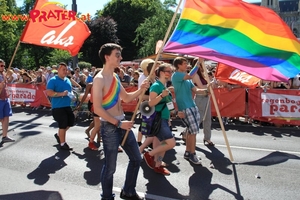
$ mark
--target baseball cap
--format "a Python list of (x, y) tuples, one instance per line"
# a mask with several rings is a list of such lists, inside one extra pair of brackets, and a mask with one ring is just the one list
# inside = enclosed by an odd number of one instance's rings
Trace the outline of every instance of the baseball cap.
[(49, 66), (45, 69), (50, 70), (51, 70), (53, 69)]

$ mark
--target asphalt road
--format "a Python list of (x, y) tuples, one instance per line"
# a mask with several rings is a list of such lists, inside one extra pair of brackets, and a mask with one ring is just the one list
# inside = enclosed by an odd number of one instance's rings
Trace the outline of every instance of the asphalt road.
[[(213, 122), (212, 141), (217, 145), (213, 148), (208, 148), (202, 144), (202, 132), (197, 138), (197, 154), (202, 158), (202, 166), (196, 166), (183, 159), (183, 155), (185, 148), (184, 142), (181, 140), (180, 133), (183, 129), (180, 120), (174, 120), (174, 132), (177, 143), (175, 148), (167, 152), (164, 161), (170, 164), (168, 168), (171, 172), (170, 177), (154, 173), (143, 161), (139, 174), (136, 188), (140, 195), (144, 196), (148, 199), (160, 200), (185, 199), (201, 200), (212, 199), (217, 200), (244, 199), (291, 200), (300, 199), (299, 189), (300, 179), (300, 152), (299, 148), (300, 138), (300, 132), (299, 128), (254, 127), (238, 123), (225, 126), (227, 136), (234, 161), (230, 161), (223, 134), (217, 122)], [(78, 124), (68, 131), (67, 138), (68, 144), (74, 148), (73, 152), (60, 151), (53, 136), (57, 129), (49, 110), (41, 110), (33, 111), (29, 109), (14, 108), (14, 114), (10, 119), (9, 135), (17, 140), (13, 143), (7, 143), (0, 145), (0, 200), (91, 200), (100, 199), (100, 174), (103, 163), (103, 157), (100, 151), (92, 151), (87, 148), (87, 139), (84, 131), (90, 121), (79, 119)], [(120, 153), (118, 159), (118, 166), (114, 178), (114, 191), (118, 200), (123, 183), (128, 160), (125, 153)]]

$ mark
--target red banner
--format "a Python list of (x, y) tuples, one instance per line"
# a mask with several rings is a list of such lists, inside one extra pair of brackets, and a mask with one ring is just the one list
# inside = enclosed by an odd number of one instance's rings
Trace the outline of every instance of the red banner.
[(12, 102), (29, 103), (33, 107), (37, 107), (42, 106), (51, 107), (51, 104), (49, 100), (44, 91), (46, 90), (46, 86), (42, 85), (24, 84), (8, 84), (7, 89), (9, 96), (10, 101)]
[(260, 89), (249, 90), (249, 117), (255, 119), (262, 121), (275, 123), (276, 124), (281, 124), (300, 125), (300, 114), (299, 116), (300, 108), (300, 90), (291, 90), (293, 89), (288, 90), (276, 89), (264, 91)]
[(247, 73), (240, 70), (224, 64), (220, 63), (218, 63), (217, 69), (215, 75), (215, 77), (219, 80), (232, 84), (236, 84), (244, 86), (250, 88), (256, 88), (259, 83), (260, 79)]
[(72, 56), (77, 55), (82, 45), (86, 38), (90, 35), (90, 31), (84, 22), (76, 17), (76, 12), (66, 10), (58, 6), (57, 7), (58, 2), (49, 2), (46, 0), (37, 0), (33, 10), (30, 11), (30, 19), (27, 23), (21, 37), (20, 41), (27, 43), (61, 49), (68, 50)]
[[(214, 92), (219, 109), (220, 113), (222, 117), (235, 117), (244, 116), (245, 114), (246, 106), (245, 102), (245, 98), (246, 92), (245, 94), (245, 89), (241, 88), (238, 88), (230, 90), (230, 91), (226, 88), (217, 88), (219, 89), (214, 89)], [(217, 116), (216, 110), (213, 102), (211, 98), (211, 103), (212, 107), (211, 108), (212, 112), (212, 116)]]

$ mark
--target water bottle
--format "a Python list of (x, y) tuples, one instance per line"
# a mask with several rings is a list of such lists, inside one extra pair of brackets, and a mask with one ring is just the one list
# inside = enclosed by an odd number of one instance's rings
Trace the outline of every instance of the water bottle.
[(68, 95), (71, 100), (76, 98), (75, 97), (75, 96), (73, 92), (68, 92)]

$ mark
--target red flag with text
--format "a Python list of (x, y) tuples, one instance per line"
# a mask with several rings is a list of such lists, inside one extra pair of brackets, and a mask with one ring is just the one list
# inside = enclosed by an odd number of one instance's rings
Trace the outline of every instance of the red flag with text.
[(86, 38), (91, 34), (90, 30), (84, 22), (76, 17), (76, 12), (63, 9), (59, 5), (63, 5), (57, 2), (51, 2), (47, 0), (37, 0), (33, 10), (30, 11), (30, 19), (27, 23), (22, 34), (20, 41), (26, 43), (33, 44), (41, 46), (45, 46), (54, 48), (68, 50), (72, 56), (77, 55)]
[(232, 84), (236, 84), (244, 86), (249, 88), (253, 88), (257, 87), (258, 83), (259, 83), (260, 79), (247, 73), (240, 70), (227, 65), (222, 63), (218, 63), (217, 69), (215, 75), (216, 79)]

